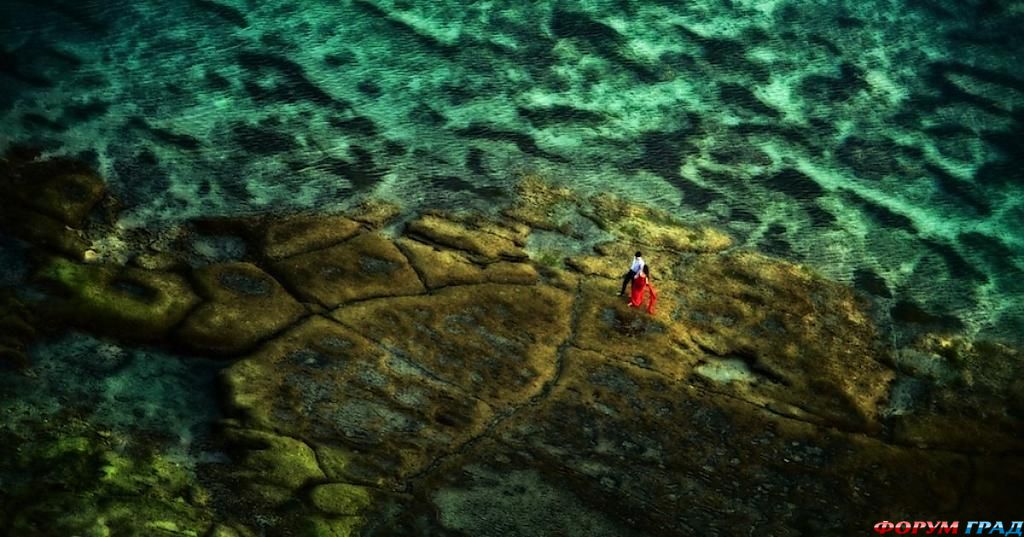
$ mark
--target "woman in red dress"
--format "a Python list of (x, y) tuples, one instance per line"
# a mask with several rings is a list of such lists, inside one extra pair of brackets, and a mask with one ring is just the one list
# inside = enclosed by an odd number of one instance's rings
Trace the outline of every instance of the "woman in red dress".
[(645, 265), (642, 270), (642, 273), (632, 280), (631, 294), (629, 304), (630, 307), (639, 307), (643, 304), (644, 293), (645, 289), (649, 295), (649, 300), (647, 308), (647, 312), (653, 315), (656, 298), (656, 294), (654, 289), (650, 282), (649, 266)]

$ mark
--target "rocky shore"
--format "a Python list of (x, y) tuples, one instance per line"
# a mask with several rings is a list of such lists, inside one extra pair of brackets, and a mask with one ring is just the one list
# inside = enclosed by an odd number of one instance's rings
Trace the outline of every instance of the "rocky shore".
[[(387, 202), (368, 202), (348, 214), (280, 214), (198, 220), (157, 230), (124, 230), (117, 225), (119, 205), (98, 176), (77, 162), (12, 150), (0, 165), (0, 232), (24, 245), (28, 270), (23, 281), (0, 289), (0, 364), (5, 385), (33, 384), (33, 347), (71, 330), (128, 345), (145, 345), (223, 363), (216, 386), (223, 416), (214, 426), (208, 450), (222, 456), (185, 466), (169, 457), (165, 439), (104, 431), (80, 416), (35, 423), (25, 419), (0, 425), (0, 533), (7, 535), (192, 535), (196, 536), (501, 535), (841, 535), (867, 531), (876, 521), (1020, 516), (1016, 499), (1024, 479), (1024, 364), (1019, 349), (930, 330), (899, 348), (879, 330), (872, 298), (782, 259), (735, 247), (728, 235), (606, 194), (582, 200), (572, 191), (534, 176), (521, 177), (515, 202), (494, 216), (443, 209), (412, 215)], [(652, 265), (659, 298), (655, 316), (629, 307), (615, 296), (623, 268), (638, 247)], [(557, 245), (593, 240), (592, 228), (603, 238), (592, 248), (572, 252)]]

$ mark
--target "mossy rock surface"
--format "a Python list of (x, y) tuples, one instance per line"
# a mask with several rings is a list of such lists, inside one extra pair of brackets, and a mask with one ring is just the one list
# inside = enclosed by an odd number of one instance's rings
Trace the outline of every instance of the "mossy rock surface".
[(277, 275), (304, 300), (318, 303), (326, 307), (335, 307), (343, 303), (375, 297), (417, 294), (425, 291), (423, 284), (401, 251), (389, 240), (376, 233), (364, 233), (338, 245), (281, 260), (273, 264), (273, 272)]
[(310, 500), (316, 508), (330, 515), (349, 516), (359, 515), (371, 505), (372, 495), (370, 489), (361, 486), (344, 483), (330, 483), (314, 487), (310, 492)]
[(178, 274), (110, 265), (83, 265), (61, 258), (51, 258), (36, 274), (37, 278), (58, 285), (62, 291), (41, 306), (46, 311), (57, 314), (71, 324), (89, 329), (101, 334), (131, 340), (155, 340), (166, 336), (199, 301), (199, 297), (194, 293), (185, 278)]
[(200, 294), (206, 301), (190, 313), (178, 332), (179, 339), (193, 349), (220, 354), (236, 354), (250, 349), (265, 339), (293, 324), (306, 313), (305, 308), (295, 299), (271, 276), (252, 263), (235, 262), (211, 265), (194, 271), (193, 278)]
[(481, 433), (493, 414), (490, 406), (457, 387), (423, 374), (412, 357), (384, 350), (352, 329), (322, 317), (314, 317), (267, 344), (258, 352), (231, 366), (224, 374), (228, 403), (251, 426), (309, 439), (330, 478), (389, 483), (423, 469), (432, 460)]
[(264, 228), (262, 242), (263, 254), (270, 259), (278, 259), (325, 248), (344, 241), (358, 233), (362, 227), (360, 223), (344, 216), (334, 215), (299, 214), (272, 220)]
[(523, 249), (521, 243), (517, 243), (515, 229), (501, 226), (495, 223), (478, 223), (461, 221), (438, 214), (426, 214), (408, 224), (407, 233), (447, 247), (467, 252), (483, 261), (510, 260), (522, 260), (528, 257)]
[[(617, 534), (606, 527), (609, 519), (626, 526), (619, 535), (690, 535), (696, 528), (729, 536), (753, 524), (769, 535), (796, 535), (806, 520), (814, 520), (817, 534), (836, 534), (878, 515), (879, 504), (888, 513), (945, 512), (956, 509), (970, 480), (971, 466), (966, 456), (891, 446), (878, 439), (835, 431), (778, 415), (738, 399), (672, 380), (660, 373), (594, 353), (569, 348), (565, 354), (562, 373), (548, 395), (534, 407), (505, 421), (490, 438), (447, 460), (430, 476), (428, 501), (444, 527), (466, 531), (489, 520), (500, 520), (509, 535), (530, 535), (538, 522), (556, 527), (565, 522), (554, 515), (507, 516), (503, 513), (530, 513), (558, 504), (572, 505), (573, 510), (607, 522), (596, 534)], [(534, 472), (533, 493), (480, 495), (475, 504), (492, 512), (490, 516), (476, 515), (465, 503), (482, 489), (497, 492), (510, 481)], [(836, 495), (843, 497), (842, 509), (836, 509)], [(472, 516), (484, 516), (475, 524)]]
[(533, 266), (527, 263), (500, 261), (487, 264), (476, 264), (463, 252), (440, 247), (405, 238), (396, 241), (428, 288), (433, 289), (454, 285), (461, 285), (487, 283), (533, 284), (539, 282), (539, 274)]
[(572, 312), (572, 295), (551, 287), (483, 284), (444, 288), (427, 297), (405, 297), (365, 302), (336, 310), (333, 317), (377, 342), (392, 353), (402, 356), (428, 377), (439, 379), (497, 407), (507, 407), (521, 403), (539, 391), (543, 384), (552, 378), (556, 369), (558, 347), (569, 337)]
[(665, 211), (634, 203), (610, 194), (600, 194), (589, 199), (591, 216), (599, 226), (633, 244), (678, 252), (706, 253), (722, 251), (732, 245), (732, 239), (728, 234), (709, 226), (685, 224)]
[(269, 506), (276, 506), (294, 499), (299, 489), (313, 482), (323, 481), (325, 477), (317, 462), (316, 453), (309, 445), (298, 439), (266, 431), (236, 427), (228, 427), (223, 434), (236, 461), (232, 469), (234, 477), (244, 483), (242, 493), (255, 502)]

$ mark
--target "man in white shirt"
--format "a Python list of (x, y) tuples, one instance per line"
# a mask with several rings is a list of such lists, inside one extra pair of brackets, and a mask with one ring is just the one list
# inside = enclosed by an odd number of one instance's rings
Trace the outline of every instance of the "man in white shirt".
[(623, 296), (626, 292), (626, 288), (632, 281), (638, 275), (642, 272), (645, 262), (640, 251), (637, 251), (633, 259), (632, 263), (628, 272), (623, 276), (622, 287), (618, 296)]

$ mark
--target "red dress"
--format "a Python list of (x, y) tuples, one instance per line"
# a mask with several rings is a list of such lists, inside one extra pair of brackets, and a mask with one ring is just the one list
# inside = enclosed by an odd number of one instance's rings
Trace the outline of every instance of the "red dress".
[(645, 290), (647, 290), (649, 297), (647, 312), (653, 315), (656, 298), (656, 294), (654, 289), (645, 276), (642, 274), (633, 279), (632, 283), (630, 300), (629, 305), (632, 307), (640, 307), (643, 302), (643, 295)]

